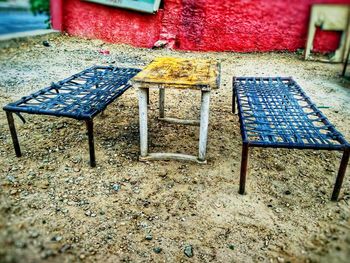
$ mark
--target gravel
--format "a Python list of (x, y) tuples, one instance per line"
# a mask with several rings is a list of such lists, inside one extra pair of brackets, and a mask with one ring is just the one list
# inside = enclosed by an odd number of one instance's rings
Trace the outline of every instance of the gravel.
[[(336, 152), (254, 148), (250, 154), (246, 196), (238, 195), (241, 141), (238, 117), (231, 113), (231, 84), (233, 76), (293, 76), (317, 105), (330, 107), (321, 109), (349, 141), (350, 137), (350, 86), (348, 80), (340, 78), (341, 65), (301, 61), (301, 55), (290, 53), (260, 53), (244, 54), (228, 52), (218, 53), (185, 52), (136, 48), (130, 46), (109, 44), (98, 41), (65, 36), (46, 38), (35, 38), (15, 43), (8, 48), (0, 49), (0, 101), (3, 105), (95, 64), (142, 68), (157, 56), (171, 56), (215, 59), (221, 62), (221, 88), (212, 92), (208, 146), (208, 165), (177, 162), (138, 162), (139, 144), (137, 90), (131, 89), (108, 107), (104, 115), (94, 119), (97, 168), (89, 168), (86, 130), (84, 123), (72, 119), (24, 114), (26, 124), (22, 123), (14, 116), (23, 155), (20, 159), (15, 157), (5, 115), (0, 116), (0, 262), (153, 262), (178, 262), (189, 260), (187, 255), (192, 255), (191, 262), (265, 262), (347, 262), (350, 254), (349, 224), (350, 176), (345, 177), (340, 200), (336, 204), (329, 201), (341, 155)], [(157, 91), (151, 89), (151, 102), (148, 115), (150, 151), (166, 151), (194, 154), (198, 152), (198, 127), (165, 124), (158, 121)], [(168, 117), (198, 118), (200, 95), (196, 92), (166, 91), (166, 113)], [(109, 50), (109, 54), (99, 54), (100, 49)], [(50, 43), (49, 47), (42, 46), (44, 39)], [(145, 238), (150, 233), (152, 240)], [(227, 245), (234, 244), (234, 250)]]

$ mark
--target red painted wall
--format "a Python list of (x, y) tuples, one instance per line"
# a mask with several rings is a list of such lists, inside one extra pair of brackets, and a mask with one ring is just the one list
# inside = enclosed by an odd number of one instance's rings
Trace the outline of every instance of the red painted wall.
[(56, 30), (62, 31), (63, 29), (63, 24), (62, 5), (62, 1), (64, 0), (51, 0), (50, 3), (50, 4), (51, 24), (52, 28)]
[(163, 14), (162, 10), (155, 15), (140, 13), (93, 3), (81, 1), (82, 0), (63, 0), (63, 4), (62, 8), (63, 12), (63, 29), (70, 34), (90, 38), (98, 38), (110, 42), (125, 43), (142, 47), (151, 47), (159, 38), (160, 27)]
[[(262, 51), (285, 50), (294, 51), (299, 48), (304, 48), (306, 40), (310, 9), (313, 3), (346, 3), (350, 4), (350, 0), (230, 0), (164, 0), (164, 8), (155, 14), (147, 14), (76, 0), (57, 0), (62, 2), (62, 28), (70, 34), (91, 38), (98, 38), (109, 42), (124, 43), (142, 47), (152, 47), (157, 40), (168, 40), (172, 47), (183, 50), (222, 51), (237, 51), (241, 52)], [(340, 34), (335, 32), (318, 32), (314, 45), (316, 51), (331, 51), (337, 48)]]

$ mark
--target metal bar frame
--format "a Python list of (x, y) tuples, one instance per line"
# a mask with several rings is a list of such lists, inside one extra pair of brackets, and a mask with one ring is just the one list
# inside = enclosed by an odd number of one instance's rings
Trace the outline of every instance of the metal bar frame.
[(274, 144), (269, 144), (257, 141), (249, 141), (247, 133), (244, 127), (245, 127), (243, 114), (243, 109), (235, 84), (236, 79), (247, 79), (242, 77), (243, 78), (233, 78), (232, 101), (232, 111), (234, 114), (236, 105), (235, 102), (237, 98), (238, 117), (239, 116), (241, 134), (243, 142), (242, 149), (242, 153), (240, 175), (239, 194), (244, 194), (245, 192), (246, 179), (248, 172), (248, 163), (249, 147), (276, 148), (301, 149), (328, 150), (342, 151), (343, 155), (340, 164), (331, 199), (333, 201), (337, 201), (338, 199), (341, 188), (346, 171), (347, 166), (349, 162), (350, 150), (350, 145), (334, 127), (320, 110), (312, 103), (310, 99), (296, 82), (291, 78), (283, 78), (281, 79), (291, 81), (298, 89), (307, 103), (308, 103), (320, 119), (329, 129), (332, 133), (340, 134), (337, 139), (340, 144), (338, 145), (297, 144), (283, 143), (279, 142)]
[(49, 87), (44, 88), (33, 93), (3, 107), (6, 114), (13, 143), (17, 157), (21, 156), (20, 148), (13, 117), (13, 113), (18, 114), (24, 112), (25, 113), (41, 115), (48, 115), (60, 117), (67, 117), (79, 120), (84, 120), (87, 127), (91, 167), (96, 167), (93, 127), (93, 118), (98, 114), (104, 111), (106, 107), (123, 94), (128, 89), (131, 87), (129, 80), (142, 70), (131, 68), (123, 68), (108, 66), (93, 66), (56, 83), (52, 83)]

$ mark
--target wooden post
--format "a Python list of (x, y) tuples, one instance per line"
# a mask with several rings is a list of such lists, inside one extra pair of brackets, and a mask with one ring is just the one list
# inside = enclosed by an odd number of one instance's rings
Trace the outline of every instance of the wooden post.
[(239, 194), (242, 194), (242, 196), (245, 192), (245, 187), (247, 171), (248, 159), (248, 151), (249, 147), (247, 143), (243, 143), (242, 150), (241, 164), (240, 177)]
[(163, 88), (159, 88), (159, 118), (164, 118), (165, 115), (164, 112), (165, 94), (165, 89)]
[(349, 159), (350, 153), (350, 149), (348, 146), (344, 151), (341, 161), (336, 181), (331, 199), (333, 201), (337, 201), (345, 174), (347, 166)]
[(17, 135), (12, 112), (6, 111), (6, 114), (10, 131), (14, 147), (15, 151), (17, 157), (21, 157), (21, 152)]
[(207, 137), (208, 133), (209, 117), (209, 111), (210, 95), (210, 91), (202, 91), (201, 102), (200, 123), (199, 147), (199, 154), (198, 159), (201, 161), (205, 161), (206, 157)]
[(147, 113), (148, 108), (147, 107), (148, 93), (148, 89), (144, 88), (139, 88), (139, 113), (140, 133), (140, 153), (141, 157), (146, 157), (148, 154), (148, 140)]
[(86, 123), (88, 134), (89, 149), (90, 157), (90, 165), (91, 167), (95, 167), (96, 165), (95, 154), (94, 143), (93, 126), (93, 120), (91, 119), (89, 119), (85, 121)]

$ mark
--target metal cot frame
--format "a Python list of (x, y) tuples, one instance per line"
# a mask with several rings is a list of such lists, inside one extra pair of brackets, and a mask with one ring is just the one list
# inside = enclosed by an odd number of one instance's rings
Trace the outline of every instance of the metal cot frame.
[(111, 103), (125, 92), (131, 85), (127, 82), (140, 71), (140, 69), (128, 68), (122, 68), (107, 66), (93, 66), (64, 80), (51, 84), (50, 86), (40, 90), (15, 102), (6, 105), (3, 109), (6, 113), (10, 131), (15, 151), (17, 157), (21, 157), (21, 152), (14, 122), (13, 113), (19, 116), (24, 123), (25, 121), (20, 113), (24, 113), (46, 115), (61, 117), (67, 117), (85, 121), (87, 127), (91, 168), (96, 166), (94, 145), (93, 126), (93, 118), (107, 107)]
[(343, 135), (338, 131), (335, 128), (326, 117), (316, 106), (305, 93), (302, 89), (292, 78), (270, 77), (234, 77), (233, 82), (232, 105), (232, 112), (235, 113), (236, 104), (234, 100), (237, 100), (238, 113), (242, 138), (243, 142), (240, 175), (240, 180), (239, 193), (244, 195), (246, 181), (249, 147), (277, 148), (329, 150), (343, 151), (343, 153), (331, 200), (335, 202), (338, 198), (344, 177), (349, 159), (350, 151), (350, 145), (345, 139)]

